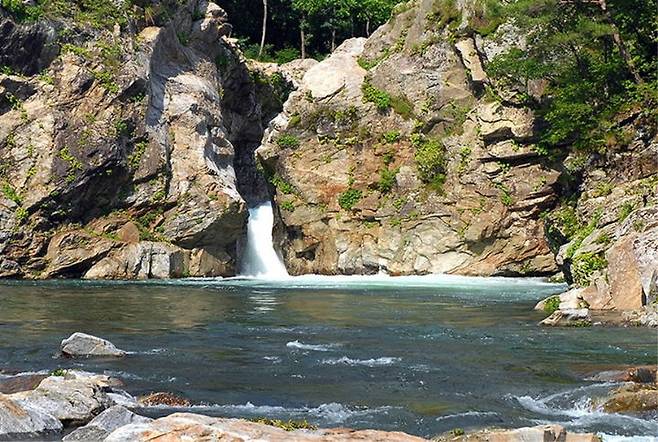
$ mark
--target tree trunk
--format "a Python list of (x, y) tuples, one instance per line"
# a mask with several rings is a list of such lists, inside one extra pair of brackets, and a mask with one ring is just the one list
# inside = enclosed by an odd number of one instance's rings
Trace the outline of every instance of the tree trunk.
[(267, 27), (268, 9), (268, 4), (267, 0), (263, 0), (263, 16), (262, 31), (262, 35), (259, 53), (258, 57), (261, 58), (263, 54), (266, 38)]
[(644, 83), (644, 82), (637, 69), (627, 49), (626, 45), (614, 20), (607, 7), (606, 0), (599, 0), (598, 3), (603, 13), (606, 20), (613, 30), (613, 38), (623, 59), (627, 66), (630, 72), (633, 76), (638, 84)]
[(331, 51), (332, 53), (335, 51), (336, 45), (336, 31), (335, 27), (332, 27), (331, 32)]
[(366, 21), (366, 36), (369, 37), (370, 37), (370, 18), (367, 18)]
[(301, 51), (301, 59), (305, 61), (306, 55), (306, 38), (304, 28), (304, 23), (302, 20), (302, 24), (300, 26), (300, 31)]

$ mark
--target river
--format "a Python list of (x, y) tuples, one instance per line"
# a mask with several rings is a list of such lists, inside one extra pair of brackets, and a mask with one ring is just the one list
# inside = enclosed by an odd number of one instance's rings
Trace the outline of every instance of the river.
[[(649, 436), (658, 434), (657, 416), (629, 417), (590, 412), (589, 401), (614, 386), (585, 380), (588, 374), (620, 366), (656, 363), (656, 333), (645, 329), (600, 328), (550, 329), (536, 326), (544, 314), (531, 310), (538, 300), (565, 288), (534, 280), (485, 278), (437, 277), (393, 278), (302, 277), (273, 281), (249, 280), (189, 280), (165, 283), (59, 282), (0, 282), (0, 373), (76, 368), (113, 375), (126, 381), (126, 389), (134, 395), (154, 391), (171, 391), (193, 400), (196, 412), (222, 416), (306, 419), (315, 425), (400, 430), (427, 437), (456, 428), (528, 426), (553, 421), (579, 431), (597, 431), (612, 435)], [(122, 359), (69, 360), (56, 357), (60, 341), (77, 330), (106, 338), (131, 354)], [(157, 416), (173, 410), (153, 409), (144, 412)]]

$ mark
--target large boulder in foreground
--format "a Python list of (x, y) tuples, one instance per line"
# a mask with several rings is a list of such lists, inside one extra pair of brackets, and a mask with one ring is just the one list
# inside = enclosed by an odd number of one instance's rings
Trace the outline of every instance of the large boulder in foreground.
[(67, 371), (61, 375), (52, 375), (45, 378), (34, 389), (30, 383), (21, 387), (21, 391), (11, 394), (0, 394), (0, 440), (9, 440), (44, 439), (50, 440), (59, 435), (65, 426), (86, 424), (101, 412), (114, 404), (112, 398), (114, 381), (106, 376), (76, 371)]
[(543, 425), (539, 426), (522, 428), (509, 430), (485, 430), (470, 434), (458, 435), (452, 433), (441, 436), (435, 440), (442, 442), (516, 442), (600, 442), (600, 438), (596, 435), (592, 433), (570, 433), (563, 427), (559, 425)]
[(109, 377), (101, 375), (93, 375), (86, 373), (70, 371), (63, 376), (51, 376), (43, 380), (36, 389), (17, 393), (8, 396), (25, 410), (38, 410), (42, 413), (46, 413), (65, 424), (76, 424), (85, 423), (89, 421), (100, 412), (113, 404), (107, 393), (112, 383)]
[(149, 423), (152, 419), (135, 414), (123, 406), (116, 405), (106, 410), (97, 416), (85, 426), (77, 429), (63, 438), (63, 441), (101, 441), (113, 431), (126, 425), (144, 423)]
[(339, 441), (356, 440), (373, 441), (420, 442), (426, 440), (421, 438), (397, 432), (387, 432), (371, 430), (357, 431), (343, 429), (327, 430), (322, 430), (315, 432), (298, 431), (288, 432), (278, 428), (244, 420), (217, 418), (188, 413), (177, 413), (146, 423), (137, 423), (124, 426), (112, 432), (105, 440), (106, 442), (141, 441), (147, 441), (155, 439), (173, 441), (186, 440), (264, 440), (273, 442), (294, 441), (300, 442), (323, 441)]
[(6, 395), (0, 394), (0, 440), (9, 440), (24, 439), (61, 431), (63, 427), (61, 422), (55, 417), (38, 407), (29, 406), (18, 402)]
[(125, 356), (126, 352), (117, 348), (110, 342), (104, 339), (80, 332), (76, 332), (69, 337), (61, 342), (61, 351), (65, 356), (72, 357), (106, 356), (113, 357), (121, 357)]

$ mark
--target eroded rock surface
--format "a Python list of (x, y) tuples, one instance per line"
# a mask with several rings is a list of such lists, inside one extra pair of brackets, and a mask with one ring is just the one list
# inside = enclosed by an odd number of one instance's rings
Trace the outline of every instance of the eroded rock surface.
[(436, 29), (430, 19), (431, 2), (416, 2), (368, 38), (345, 41), (330, 57), (308, 70), (285, 105), (284, 110), (272, 123), (258, 154), (274, 191), (279, 209), (278, 241), (290, 273), (356, 274), (385, 272), (396, 274), (456, 273), (474, 275), (540, 275), (555, 272), (558, 268), (544, 235), (544, 224), (538, 215), (555, 203), (559, 173), (534, 147), (535, 119), (531, 109), (487, 98), (481, 93), (488, 80), (484, 69), (489, 59), (483, 47), (494, 47), (506, 31), (491, 38), (465, 39), (453, 47), (446, 29)]

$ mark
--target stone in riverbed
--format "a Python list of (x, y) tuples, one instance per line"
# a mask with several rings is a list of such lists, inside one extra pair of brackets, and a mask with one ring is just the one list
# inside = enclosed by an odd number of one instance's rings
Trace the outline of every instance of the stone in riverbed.
[(83, 333), (77, 332), (61, 342), (61, 350), (64, 355), (70, 357), (106, 356), (119, 357), (125, 356), (126, 352), (117, 348), (109, 341), (90, 335)]
[(604, 382), (628, 382), (654, 384), (658, 382), (657, 377), (658, 366), (652, 365), (646, 366), (633, 367), (623, 370), (611, 370), (598, 373), (586, 379), (590, 380)]
[(590, 326), (592, 323), (591, 317), (587, 308), (579, 308), (577, 309), (573, 309), (557, 310), (547, 318), (540, 322), (540, 325), (549, 326), (568, 326), (575, 327)]
[(164, 392), (157, 392), (139, 398), (138, 403), (143, 406), (156, 406), (161, 405), (173, 407), (188, 407), (192, 404), (190, 401), (184, 398), (179, 397), (173, 394)]
[(654, 411), (658, 410), (658, 386), (650, 384), (629, 384), (614, 390), (608, 398), (599, 406), (606, 412), (613, 413), (634, 414)]
[(106, 410), (97, 416), (86, 425), (77, 429), (63, 438), (63, 441), (98, 441), (102, 440), (115, 430), (125, 425), (134, 424), (149, 423), (152, 419), (135, 414), (123, 406), (116, 405)]

